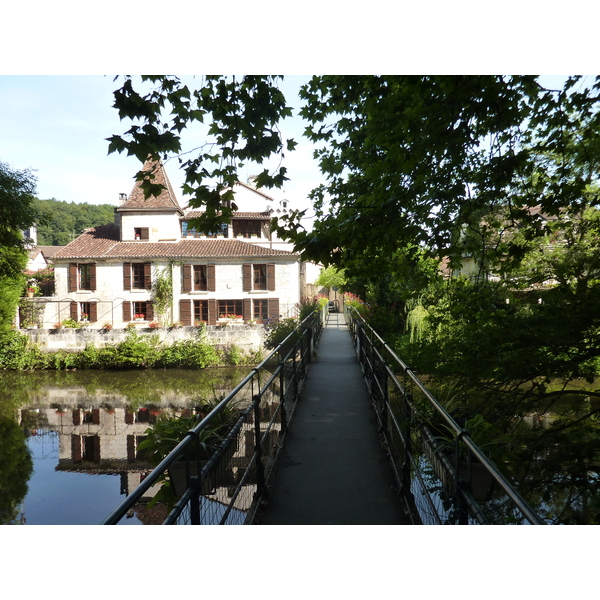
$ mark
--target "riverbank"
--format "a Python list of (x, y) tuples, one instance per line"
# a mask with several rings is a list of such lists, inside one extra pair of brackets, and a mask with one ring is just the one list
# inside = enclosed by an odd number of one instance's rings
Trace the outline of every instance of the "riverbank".
[(40, 370), (98, 369), (105, 370), (147, 368), (191, 368), (202, 369), (210, 366), (235, 365), (253, 365), (262, 360), (263, 327), (238, 325), (231, 327), (198, 328), (190, 327), (157, 329), (141, 328), (130, 328), (118, 330), (88, 330), (84, 328), (67, 330), (28, 330), (26, 335), (15, 331), (5, 337), (0, 345), (0, 370)]
[(125, 340), (129, 332), (133, 330), (140, 336), (150, 336), (162, 345), (170, 345), (178, 341), (197, 339), (201, 336), (218, 350), (224, 350), (234, 345), (243, 353), (257, 353), (263, 345), (266, 332), (263, 326), (258, 325), (235, 324), (224, 326), (183, 327), (161, 327), (154, 329), (144, 326), (136, 326), (132, 329), (98, 329), (84, 328), (40, 329), (24, 329), (18, 330), (43, 351), (51, 351), (64, 350), (81, 351), (92, 344), (97, 348), (103, 348), (118, 344)]

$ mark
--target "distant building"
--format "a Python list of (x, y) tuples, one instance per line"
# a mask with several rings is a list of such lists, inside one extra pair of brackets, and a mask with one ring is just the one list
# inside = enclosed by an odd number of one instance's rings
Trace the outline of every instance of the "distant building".
[(269, 319), (294, 315), (304, 291), (306, 267), (301, 267), (300, 255), (293, 252), (291, 246), (272, 234), (269, 225), (271, 217), (289, 210), (286, 200), (278, 202), (250, 184), (237, 183), (235, 187), (235, 203), (239, 207), (228, 225), (209, 235), (196, 232), (188, 222), (200, 212), (181, 208), (162, 164), (146, 162), (144, 170), (155, 168), (155, 182), (166, 186), (160, 195), (145, 200), (139, 181), (135, 184), (130, 195), (121, 194), (121, 203), (115, 210), (115, 223), (89, 229), (51, 257), (55, 267), (56, 298), (46, 304), (44, 322), (53, 323), (69, 318), (80, 320), (86, 315), (92, 327), (111, 322), (116, 328), (133, 321), (152, 321), (156, 319), (154, 287), (158, 276), (164, 269), (171, 268), (173, 287), (172, 309), (165, 319), (167, 323), (180, 321), (185, 326), (201, 321), (214, 326), (224, 315), (241, 315), (245, 321), (264, 322)]

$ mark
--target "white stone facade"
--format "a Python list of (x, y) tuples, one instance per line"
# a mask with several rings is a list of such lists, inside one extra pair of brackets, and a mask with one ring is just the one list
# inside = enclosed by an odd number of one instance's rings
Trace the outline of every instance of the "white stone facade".
[[(235, 199), (238, 209), (223, 236), (189, 235), (183, 224), (194, 215), (193, 211), (184, 211), (178, 204), (163, 167), (159, 164), (156, 181), (165, 183), (166, 191), (145, 201), (137, 183), (132, 193), (115, 211), (115, 224), (90, 229), (54, 255), (56, 297), (34, 299), (40, 310), (36, 321), (38, 328), (50, 329), (68, 319), (88, 323), (89, 328), (103, 329), (107, 324), (116, 329), (137, 321), (134, 315), (143, 314), (145, 324), (159, 321), (162, 327), (179, 322), (190, 327), (200, 320), (214, 326), (222, 312), (241, 314), (246, 322), (263, 322), (268, 319), (295, 316), (306, 279), (306, 269), (301, 269), (300, 256), (284, 248), (285, 243), (270, 234), (268, 226), (270, 214), (280, 214), (288, 208), (247, 184), (237, 184)], [(173, 285), (172, 306), (165, 316), (154, 310), (156, 276), (166, 268), (171, 268)], [(184, 284), (184, 269), (188, 269), (187, 288)], [(190, 290), (190, 268), (193, 280)]]

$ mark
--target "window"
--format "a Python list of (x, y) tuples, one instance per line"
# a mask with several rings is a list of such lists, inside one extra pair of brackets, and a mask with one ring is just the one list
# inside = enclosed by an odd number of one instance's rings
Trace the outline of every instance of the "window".
[(70, 318), (76, 321), (82, 321), (97, 322), (97, 302), (71, 302), (70, 307)]
[(208, 323), (209, 317), (208, 300), (193, 300), (193, 309), (194, 325), (201, 321)]
[(151, 263), (123, 263), (124, 290), (139, 289), (143, 289), (150, 290), (152, 286), (151, 267)]
[(123, 301), (123, 321), (128, 322), (136, 318), (140, 318), (151, 322), (154, 318), (153, 305), (149, 300), (145, 302), (141, 301), (137, 302)]
[(90, 290), (91, 288), (91, 264), (79, 264), (79, 289)]
[(193, 265), (193, 289), (199, 291), (207, 291), (208, 289), (207, 271), (205, 265)]
[(140, 318), (147, 319), (148, 317), (148, 302), (137, 301), (139, 302), (133, 302), (133, 306), (134, 318)]
[(68, 290), (69, 292), (81, 290), (89, 290), (94, 291), (96, 288), (96, 263), (73, 263), (69, 265)]
[(218, 317), (220, 318), (226, 315), (243, 315), (243, 302), (240, 298), (240, 300), (218, 300)]
[(261, 220), (234, 220), (232, 224), (233, 228), (233, 232), (234, 236), (241, 236), (245, 238), (249, 238), (253, 236), (261, 237)]
[(243, 264), (243, 291), (262, 290), (275, 291), (275, 264)]
[(132, 263), (132, 288), (140, 289), (144, 289), (144, 265), (141, 263)]
[(254, 300), (253, 305), (253, 313), (252, 318), (259, 322), (265, 322), (268, 318), (268, 299), (261, 299), (259, 300)]
[(206, 237), (217, 237), (217, 235), (228, 237), (228, 224), (224, 223), (219, 225), (216, 231), (207, 233), (201, 232), (194, 228), (189, 226), (189, 225), (186, 221), (182, 221), (181, 227), (182, 233), (182, 237), (194, 237), (196, 238), (201, 236)]
[(209, 264), (207, 265), (183, 265), (182, 274), (182, 292), (201, 291), (215, 291), (216, 287), (215, 274), (215, 264)]
[(253, 290), (267, 290), (267, 278), (266, 265), (262, 264), (257, 265), (253, 265)]
[(134, 234), (135, 240), (148, 241), (149, 239), (149, 228), (147, 227), (138, 227), (134, 228)]
[(196, 229), (194, 228), (189, 226), (187, 221), (183, 221), (181, 225), (182, 229), (182, 237), (198, 237), (199, 235)]

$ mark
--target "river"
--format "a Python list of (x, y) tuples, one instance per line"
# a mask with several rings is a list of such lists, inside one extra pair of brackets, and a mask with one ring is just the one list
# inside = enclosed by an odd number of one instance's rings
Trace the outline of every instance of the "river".
[[(136, 487), (152, 469), (136, 449), (146, 429), (162, 415), (174, 416), (194, 411), (194, 407), (230, 392), (249, 372), (248, 367), (197, 370), (59, 371), (0, 373), (0, 522), (33, 525), (98, 524)], [(155, 522), (151, 511), (132, 511), (123, 524), (151, 524)]]

